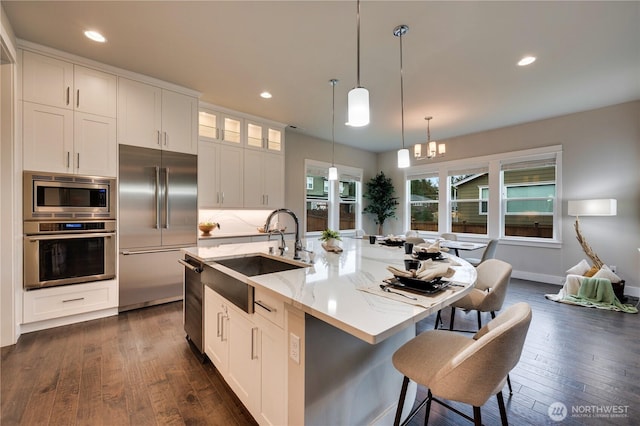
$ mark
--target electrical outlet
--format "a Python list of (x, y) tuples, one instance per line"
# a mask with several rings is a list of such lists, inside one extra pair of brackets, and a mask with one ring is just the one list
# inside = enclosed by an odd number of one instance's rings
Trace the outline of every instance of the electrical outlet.
[(609, 266), (610, 270), (614, 273), (617, 273), (617, 266), (613, 265), (611, 265)]
[(298, 364), (300, 363), (300, 338), (296, 335), (292, 333), (290, 333), (289, 344), (289, 356), (292, 360)]

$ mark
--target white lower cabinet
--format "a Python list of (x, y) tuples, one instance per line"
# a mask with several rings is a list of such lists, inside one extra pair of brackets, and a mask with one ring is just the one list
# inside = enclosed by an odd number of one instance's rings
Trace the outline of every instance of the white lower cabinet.
[(118, 303), (118, 296), (117, 283), (114, 279), (96, 282), (38, 289), (24, 292), (23, 301), (23, 323), (29, 323), (57, 318), (117, 307)]
[(228, 368), (229, 352), (229, 323), (227, 301), (208, 287), (205, 286), (204, 309), (205, 314), (204, 341), (205, 352), (216, 367), (221, 373), (225, 374)]
[(269, 319), (259, 314), (248, 314), (231, 304), (205, 285), (204, 309), (205, 313), (205, 352), (238, 397), (260, 425), (283, 425), (287, 423), (286, 358), (285, 331)]

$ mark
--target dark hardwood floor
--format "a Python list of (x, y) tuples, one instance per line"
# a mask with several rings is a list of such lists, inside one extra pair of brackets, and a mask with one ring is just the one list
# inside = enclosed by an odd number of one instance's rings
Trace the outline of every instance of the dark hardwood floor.
[[(187, 345), (182, 327), (182, 304), (178, 302), (129, 312), (117, 316), (23, 335), (17, 344), (2, 349), (0, 399), (1, 425), (159, 425), (174, 424), (251, 425), (256, 423), (223, 381), (211, 363), (200, 364)], [(638, 335), (640, 316), (560, 304), (544, 299), (543, 294), (558, 292), (557, 286), (512, 279), (505, 305), (525, 300), (533, 307), (533, 318), (521, 360), (511, 374), (514, 392), (510, 398), (505, 387), (505, 395), (510, 425), (564, 424), (569, 425), (633, 425), (640, 419), (640, 342)], [(435, 425), (469, 425), (467, 421), (435, 404), (429, 423)], [(482, 409), (484, 425), (499, 424), (497, 401), (493, 397)], [(570, 414), (561, 422), (555, 422), (547, 415), (548, 407), (555, 402), (563, 402)], [(585, 410), (610, 410), (615, 406), (617, 411), (626, 410), (620, 417), (587, 416)], [(475, 326), (475, 313), (457, 313), (456, 327)], [(418, 331), (433, 329), (434, 315), (418, 323)], [(423, 424), (422, 412), (410, 424)], [(579, 409), (583, 417), (572, 416), (571, 409)], [(466, 412), (471, 412), (468, 406), (453, 404)], [(448, 325), (448, 309), (443, 316)], [(419, 388), (420, 397), (427, 391)]]

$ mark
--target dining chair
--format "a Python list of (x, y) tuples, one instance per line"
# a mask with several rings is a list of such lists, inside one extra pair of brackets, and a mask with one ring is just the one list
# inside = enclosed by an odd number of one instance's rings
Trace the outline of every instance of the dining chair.
[(463, 258), (469, 263), (476, 267), (481, 263), (487, 260), (487, 259), (491, 259), (495, 258), (495, 254), (499, 241), (500, 240), (494, 239), (490, 240), (485, 249), (481, 258)]
[[(532, 316), (531, 308), (526, 302), (520, 302), (510, 307), (483, 327), (472, 337), (440, 330), (428, 331), (420, 334), (399, 348), (392, 357), (393, 366), (404, 376), (395, 417), (394, 425), (400, 424), (409, 381), (413, 381), (428, 388), (427, 397), (408, 416), (402, 424), (407, 424), (422, 407), (426, 405), (425, 424), (427, 426), (432, 402), (436, 402), (478, 425), (481, 425), (481, 408), (493, 394), (497, 396), (502, 426), (508, 424), (502, 389), (510, 371), (516, 366), (520, 358)], [(442, 399), (473, 405), (473, 418), (453, 407)]]
[(446, 240), (455, 241), (457, 241), (457, 235), (452, 233), (444, 233), (440, 234), (440, 237)]
[[(482, 328), (482, 323), (481, 312), (490, 312), (491, 318), (496, 318), (495, 312), (501, 309), (505, 299), (508, 286), (510, 282), (512, 267), (509, 263), (496, 259), (490, 259), (480, 264), (476, 269), (477, 273), (477, 279), (474, 288), (466, 295), (452, 304), (449, 326), (449, 331), (475, 332), (468, 330), (454, 330), (454, 322), (457, 308), (467, 311), (475, 310), (477, 314), (478, 331)], [(443, 324), (441, 315), (441, 311), (438, 311), (434, 329)], [(511, 379), (507, 376), (507, 381), (510, 393), (512, 393)]]
[(415, 245), (420, 244), (424, 244), (425, 242), (426, 241), (422, 238), (418, 237), (408, 237), (404, 240), (408, 243), (411, 243)]

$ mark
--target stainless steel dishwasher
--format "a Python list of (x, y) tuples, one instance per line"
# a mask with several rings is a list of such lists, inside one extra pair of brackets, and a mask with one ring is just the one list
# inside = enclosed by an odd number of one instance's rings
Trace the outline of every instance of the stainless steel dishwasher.
[(184, 326), (186, 337), (192, 348), (204, 362), (203, 328), (203, 285), (201, 276), (204, 266), (202, 262), (185, 254), (185, 259), (180, 259), (177, 261), (184, 266), (184, 300), (183, 304)]

